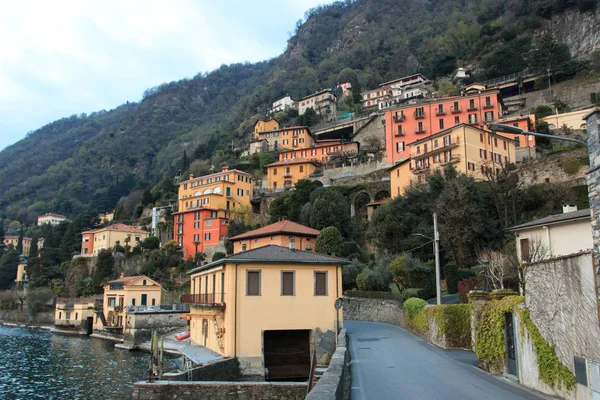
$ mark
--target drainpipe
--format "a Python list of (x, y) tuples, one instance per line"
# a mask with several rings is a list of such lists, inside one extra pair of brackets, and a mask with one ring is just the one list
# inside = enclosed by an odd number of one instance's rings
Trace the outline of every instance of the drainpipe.
[(235, 269), (235, 283), (234, 304), (234, 345), (234, 358), (237, 358), (237, 308), (238, 286), (238, 264), (236, 264)]
[[(339, 271), (339, 265), (336, 265), (336, 301), (339, 297), (339, 274), (338, 269)], [(340, 328), (339, 319), (339, 310), (336, 309), (336, 348), (337, 346), (337, 337), (339, 333)]]

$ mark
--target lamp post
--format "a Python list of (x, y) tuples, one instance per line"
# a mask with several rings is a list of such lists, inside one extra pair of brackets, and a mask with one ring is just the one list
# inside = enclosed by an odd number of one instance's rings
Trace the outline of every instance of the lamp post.
[(415, 233), (411, 236), (419, 236), (424, 237), (428, 239), (434, 243), (435, 269), (436, 267), (436, 302), (439, 306), (441, 303), (441, 288), (440, 283), (441, 275), (440, 271), (439, 252), (439, 233), (437, 227), (437, 214), (433, 212), (434, 230), (434, 238), (431, 238), (425, 235), (420, 233)]
[(491, 123), (487, 125), (489, 129), (494, 132), (500, 132), (514, 134), (519, 134), (536, 136), (559, 140), (574, 142), (584, 146), (587, 148), (587, 143), (583, 141), (577, 139), (560, 136), (551, 135), (534, 132), (527, 131), (521, 128), (514, 126), (505, 124), (495, 123)]

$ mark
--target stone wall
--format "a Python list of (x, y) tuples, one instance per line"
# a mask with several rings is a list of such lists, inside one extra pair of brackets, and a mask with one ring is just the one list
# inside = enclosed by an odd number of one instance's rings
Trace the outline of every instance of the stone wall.
[(199, 399), (206, 400), (254, 400), (258, 399), (271, 400), (294, 400), (305, 397), (307, 387), (306, 383), (251, 382), (176, 382), (161, 381), (153, 383), (138, 382), (133, 385), (133, 400), (195, 400)]
[[(240, 378), (239, 365), (237, 359), (227, 359), (214, 361), (205, 364), (192, 370), (192, 381), (236, 381)], [(163, 374), (163, 380), (172, 381), (188, 381), (189, 375), (187, 371), (184, 372)]]
[(590, 58), (591, 53), (595, 50), (600, 49), (600, 8), (597, 7), (595, 11), (582, 13), (575, 9), (571, 9), (564, 12), (553, 15), (550, 21), (546, 21), (546, 29), (550, 31), (555, 39), (559, 42), (565, 43), (569, 48), (573, 57), (582, 58)]
[(518, 172), (519, 182), (525, 185), (530, 185), (546, 183), (568, 182), (571, 186), (585, 185), (585, 174), (588, 168), (587, 165), (581, 165), (578, 172), (573, 175), (566, 172), (562, 164), (566, 159), (573, 158), (573, 159), (585, 157), (586, 153), (586, 149), (578, 149), (573, 151), (558, 154), (550, 156), (545, 159), (538, 159), (532, 162), (528, 161), (524, 161), (521, 165)]
[(179, 328), (184, 328), (188, 325), (186, 320), (179, 319), (179, 315), (181, 315), (183, 311), (166, 311), (162, 311), (146, 312), (148, 311), (127, 313), (126, 318), (126, 322), (124, 328), (124, 345), (134, 348), (145, 342), (150, 340), (152, 332), (154, 329), (160, 334), (167, 333)]
[(374, 322), (387, 323), (399, 326), (404, 327), (404, 312), (401, 301), (352, 297), (343, 296), (343, 316), (344, 320), (352, 320)]
[(587, 174), (588, 195), (590, 203), (593, 236), (594, 240), (594, 252), (597, 265), (600, 261), (600, 134), (599, 130), (600, 118), (600, 108), (596, 108), (595, 112), (591, 113), (587, 120), (586, 130), (587, 130), (589, 156), (590, 162), (590, 169)]
[[(321, 182), (325, 185), (338, 184), (342, 182), (346, 183), (350, 181), (360, 183), (360, 179), (368, 175), (367, 182), (374, 180), (372, 179), (380, 180), (381, 176), (388, 174), (386, 169), (390, 166), (386, 163), (373, 160), (373, 161), (344, 167), (334, 168), (328, 168), (323, 171), (323, 176), (313, 179)], [(380, 172), (378, 177), (372, 177), (370, 174)]]
[(336, 350), (326, 371), (316, 384), (305, 399), (309, 400), (339, 400), (348, 399), (350, 394), (351, 379), (350, 362), (350, 357), (347, 343), (346, 330), (343, 328), (338, 337), (338, 342)]

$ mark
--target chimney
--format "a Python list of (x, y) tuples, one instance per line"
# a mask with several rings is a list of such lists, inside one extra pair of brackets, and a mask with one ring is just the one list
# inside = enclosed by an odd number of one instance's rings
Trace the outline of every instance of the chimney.
[(194, 178), (194, 174), (190, 174), (189, 177), (190, 180)]
[(223, 166), (222, 168), (222, 172), (227, 172), (228, 170), (228, 166)]
[(291, 250), (295, 250), (295, 243), (294, 241), (290, 241), (289, 244), (289, 249)]
[(576, 205), (563, 205), (563, 214), (564, 214), (576, 211), (578, 210)]

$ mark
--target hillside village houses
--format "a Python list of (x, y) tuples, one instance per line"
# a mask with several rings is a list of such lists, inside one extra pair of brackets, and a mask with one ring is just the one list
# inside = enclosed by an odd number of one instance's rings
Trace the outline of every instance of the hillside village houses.
[(45, 214), (40, 216), (39, 215), (37, 224), (40, 226), (45, 224), (49, 224), (54, 226), (59, 224), (62, 222), (67, 221), (67, 219), (64, 215), (47, 213)]
[(269, 245), (274, 245), (307, 251), (315, 251), (316, 243), (316, 239), (321, 231), (287, 220), (283, 220), (230, 238), (229, 239), (233, 244), (234, 254)]
[(204, 346), (222, 356), (236, 358), (239, 362), (242, 375), (257, 376), (266, 380), (285, 379), (306, 379), (309, 375), (311, 350), (319, 351), (319, 343), (323, 337), (336, 335), (342, 319), (342, 312), (333, 307), (335, 300), (342, 295), (342, 266), (349, 262), (345, 259), (268, 244), (269, 245), (237, 253), (189, 271), (191, 279), (191, 295), (182, 296), (182, 302), (190, 304), (190, 313), (181, 316), (189, 321), (190, 337), (193, 344)]
[(298, 102), (298, 114), (303, 115), (307, 109), (311, 108), (319, 115), (324, 116), (336, 113), (336, 107), (337, 95), (333, 89), (325, 89), (302, 98)]
[(297, 103), (291, 96), (287, 95), (273, 102), (272, 107), (272, 112), (278, 112), (287, 110), (293, 108), (297, 108)]
[(149, 232), (136, 227), (120, 223), (112, 225), (82, 232), (82, 237), (81, 256), (86, 257), (97, 256), (100, 251), (104, 249), (113, 249), (117, 244), (124, 247), (128, 245), (134, 247), (148, 237), (150, 234)]
[(391, 190), (392, 197), (402, 195), (406, 189), (414, 184), (425, 183), (427, 177), (436, 170), (451, 164), (460, 172), (467, 174), (478, 180), (485, 180), (488, 174), (498, 174), (506, 164), (515, 162), (515, 147), (514, 140), (465, 124), (461, 124), (413, 142), (408, 145), (409, 157), (389, 169)]
[(378, 88), (362, 92), (363, 108), (367, 110), (380, 110), (394, 106), (408, 101), (412, 99), (430, 97), (432, 82), (419, 73), (380, 84)]
[[(19, 236), (13, 235), (9, 235), (4, 237), (4, 245), (16, 249), (18, 245), (19, 240)], [(22, 242), (22, 254), (28, 257), (30, 253), (32, 238), (28, 237), (23, 237)], [(44, 238), (38, 238), (37, 243), (38, 251), (42, 249), (44, 244)]]
[(197, 252), (206, 252), (208, 247), (222, 246), (226, 236), (231, 212), (235, 210), (242, 210), (251, 206), (250, 202), (253, 196), (254, 179), (252, 174), (237, 170), (230, 170), (224, 166), (221, 172), (198, 177), (190, 175), (188, 180), (180, 182), (178, 192), (178, 212), (173, 213), (174, 221), (174, 238), (183, 251), (184, 259), (193, 258)]

